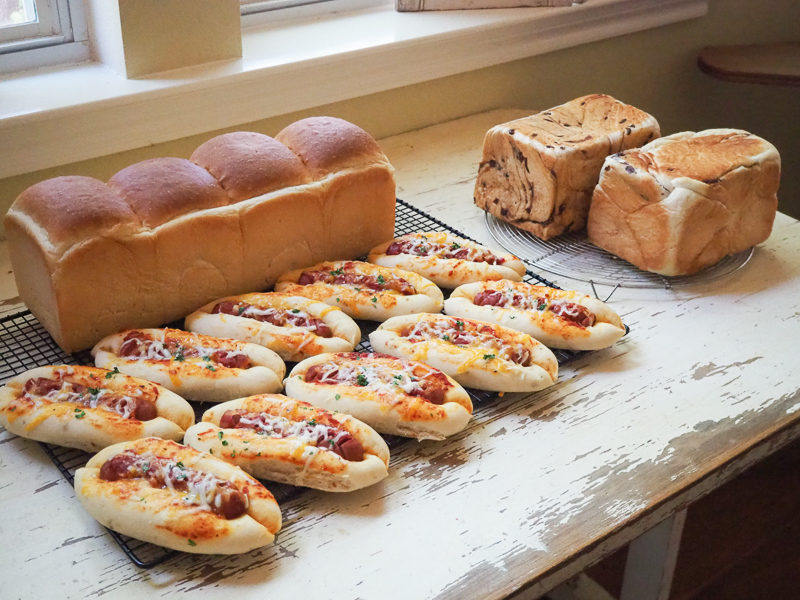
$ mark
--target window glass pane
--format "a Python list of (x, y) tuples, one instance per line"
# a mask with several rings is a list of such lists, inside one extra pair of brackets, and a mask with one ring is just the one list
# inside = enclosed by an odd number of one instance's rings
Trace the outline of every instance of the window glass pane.
[(35, 22), (37, 19), (35, 4), (34, 0), (0, 0), (0, 27), (4, 27), (18, 25)]

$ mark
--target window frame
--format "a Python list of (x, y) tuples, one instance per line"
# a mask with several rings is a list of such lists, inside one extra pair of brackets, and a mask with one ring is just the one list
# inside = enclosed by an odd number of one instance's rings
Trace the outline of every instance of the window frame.
[(705, 16), (709, 0), (592, 0), (576, 7), (541, 10), (536, 8), (410, 13), (397, 13), (387, 0), (379, 0), (381, 6), (354, 12), (334, 12), (323, 17), (307, 15), (316, 5), (293, 8), (279, 13), (303, 13), (295, 19), (242, 29), (243, 58), (200, 65), (137, 79), (126, 79), (101, 63), (86, 63), (22, 74), (5, 80), (1, 85), (4, 101), (0, 106), (0, 123), (7, 159), (0, 162), (0, 179), (228, 128), (471, 71), (565, 48)]
[(35, 0), (38, 19), (36, 23), (29, 23), (0, 28), (0, 76), (34, 68), (89, 60), (88, 29), (82, 0)]

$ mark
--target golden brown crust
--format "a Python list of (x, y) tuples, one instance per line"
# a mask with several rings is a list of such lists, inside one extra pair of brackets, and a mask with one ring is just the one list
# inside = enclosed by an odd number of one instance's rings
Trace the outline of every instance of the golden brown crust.
[[(520, 281), (527, 271), (524, 263), (512, 254), (491, 249), (476, 243), (445, 232), (416, 232), (398, 237), (383, 243), (371, 250), (367, 260), (371, 263), (414, 272), (431, 281), (438, 286), (451, 289), (467, 283), (486, 280), (506, 280)], [(466, 255), (465, 259), (451, 258), (444, 258), (434, 253), (427, 255), (422, 250), (389, 255), (385, 253), (394, 242), (410, 242), (418, 247), (433, 244), (465, 251)], [(482, 257), (478, 262), (474, 259), (485, 252), (490, 253), (501, 260), (491, 264)]]
[[(272, 542), (275, 534), (281, 527), (281, 514), (273, 496), (264, 486), (238, 468), (206, 454), (176, 443), (155, 438), (145, 439), (119, 444), (106, 448), (90, 459), (86, 466), (75, 473), (75, 493), (88, 512), (102, 524), (118, 532), (163, 546), (188, 552), (228, 554), (245, 552)], [(99, 470), (105, 462), (126, 451), (179, 463), (185, 468), (209, 474), (229, 482), (248, 497), (247, 513), (234, 519), (225, 519), (191, 501), (188, 493), (153, 487), (144, 479), (124, 479), (117, 481), (107, 481), (99, 478)]]
[(212, 138), (196, 149), (190, 160), (210, 173), (216, 178), (234, 202), (240, 201), (288, 187), (310, 183), (312, 179), (301, 159), (282, 144), (270, 137), (263, 134), (252, 132), (232, 132)]
[[(469, 319), (461, 319), (439, 314), (417, 314), (390, 318), (369, 336), (370, 344), (378, 352), (424, 362), (444, 372), (464, 386), (493, 391), (536, 391), (555, 384), (558, 373), (558, 364), (555, 355), (545, 346), (528, 335), (502, 326)], [(467, 332), (474, 341), (456, 342), (460, 332)], [(528, 360), (513, 362), (510, 357), (514, 353), (527, 356)], [(427, 330), (418, 341), (412, 334), (419, 329)], [(484, 335), (473, 335), (477, 330)]]
[[(96, 452), (110, 445), (129, 440), (154, 436), (178, 441), (194, 422), (194, 411), (183, 398), (154, 383), (122, 374), (92, 367), (63, 365), (42, 367), (27, 371), (9, 380), (0, 390), (0, 424), (14, 434), (39, 441), (67, 447), (78, 448), (88, 452)], [(156, 417), (143, 421), (100, 406), (93, 408), (80, 400), (81, 393), (72, 394), (74, 384), (90, 389), (90, 393), (98, 398), (106, 394), (105, 390), (136, 400), (142, 398), (155, 403)], [(66, 392), (54, 392), (54, 397), (37, 395), (35, 388), (26, 393), (25, 388), (28, 381), (41, 379), (67, 383)], [(120, 409), (131, 408), (127, 401)]]
[(230, 199), (217, 181), (204, 169), (185, 159), (165, 157), (147, 160), (130, 166), (115, 174), (108, 182), (109, 188), (120, 196), (139, 217), (144, 225), (154, 228), (182, 215), (195, 211), (229, 205)]
[[(337, 353), (316, 356), (300, 362), (285, 379), (286, 393), (320, 407), (349, 414), (382, 433), (422, 439), (442, 439), (464, 429), (471, 418), (473, 406), (468, 393), (450, 376), (424, 363), (376, 353)], [(321, 383), (316, 380), (306, 382), (306, 374), (313, 366), (328, 364), (332, 375), (340, 368), (365, 377), (362, 383)], [(445, 391), (438, 404), (420, 396), (413, 396), (405, 390), (413, 391), (413, 380), (419, 381), (428, 375), (438, 380), (434, 385)]]
[[(185, 318), (185, 326), (188, 330), (217, 337), (235, 339), (260, 345), (277, 353), (283, 360), (296, 362), (317, 354), (336, 351), (352, 351), (362, 336), (358, 325), (340, 310), (327, 304), (299, 296), (271, 292), (247, 294), (219, 299), (202, 307)], [(293, 326), (289, 320), (282, 325), (271, 324), (268, 320), (258, 321), (258, 314), (271, 311), (307, 315), (321, 320), (331, 331), (331, 337), (320, 336), (315, 329), (304, 326)], [(212, 311), (220, 303), (233, 303), (243, 309), (241, 315)], [(244, 306), (250, 306), (246, 312)]]
[[(494, 323), (528, 334), (548, 347), (575, 350), (596, 350), (609, 347), (624, 335), (625, 327), (617, 314), (602, 301), (574, 291), (562, 290), (520, 282), (502, 281), (490, 281), (464, 285), (457, 288), (445, 302), (445, 314)], [(554, 304), (571, 303), (585, 307), (591, 315), (591, 325), (580, 324), (574, 319), (565, 318), (550, 309)], [(508, 301), (507, 306), (481, 305), (474, 304), (474, 298), (483, 291), (503, 295)], [(522, 306), (514, 304), (515, 297), (522, 302)]]
[[(443, 306), (443, 293), (435, 284), (416, 273), (359, 261), (336, 261), (323, 263), (285, 273), (279, 277), (275, 290), (286, 294), (300, 296), (325, 303), (340, 309), (351, 318), (383, 321), (393, 316), (424, 312), (440, 312)], [(318, 282), (308, 285), (298, 283), (304, 272), (319, 272), (333, 273), (338, 271), (358, 276), (381, 277), (387, 282), (401, 280), (413, 286), (413, 293), (408, 295), (389, 289), (385, 290), (375, 290), (356, 284), (330, 284)]]
[[(351, 491), (371, 485), (386, 477), (390, 454), (385, 441), (371, 428), (348, 414), (332, 412), (286, 396), (275, 394), (264, 394), (229, 401), (205, 411), (201, 422), (190, 428), (185, 436), (187, 444), (237, 466), (259, 478), (335, 492)], [(349, 434), (360, 443), (364, 453), (363, 459), (356, 461), (347, 460), (329, 449), (299, 435), (289, 435), (285, 437), (273, 437), (248, 428), (220, 428), (220, 420), (229, 409), (261, 414), (287, 420), (303, 429), (306, 425), (311, 429), (306, 433), (312, 437), (319, 433), (313, 430), (321, 425), (334, 427)]]
[(10, 221), (14, 221), (20, 226), (30, 229), (33, 224), (47, 231), (51, 245), (71, 244), (76, 241), (101, 234), (108, 235), (109, 231), (129, 230), (139, 225), (139, 219), (127, 204), (104, 183), (94, 178), (79, 176), (62, 176), (40, 182), (23, 191), (6, 217), (6, 227)]
[(213, 299), (268, 289), (283, 272), (328, 260), (354, 259), (394, 234), (395, 185), (392, 167), (367, 132), (337, 119), (323, 119), (316, 126), (296, 134), (294, 152), (302, 152), (319, 168), (313, 178), (299, 156), (278, 142), (260, 134), (237, 133), (219, 136), (197, 151), (195, 158), (223, 179), (224, 185), (198, 164), (178, 158), (155, 159), (130, 166), (111, 178), (108, 186), (89, 178), (60, 178), (32, 187), (12, 206), (6, 219), (9, 248), (20, 297), (63, 349), (70, 352), (89, 347), (104, 337), (124, 329), (160, 326), (185, 316)]
[[(154, 382), (188, 399), (200, 401), (220, 402), (257, 393), (268, 393), (280, 390), (285, 372), (285, 365), (278, 355), (265, 347), (236, 340), (224, 339), (172, 329), (141, 329), (121, 332), (103, 339), (92, 350), (96, 365), (108, 369), (116, 368), (124, 373)], [(141, 340), (148, 340), (140, 346), (143, 355), (121, 356), (121, 349), (128, 335), (141, 335)], [(213, 358), (218, 350), (231, 356), (242, 355), (250, 363), (244, 368), (226, 366)]]
[(386, 160), (376, 141), (362, 129), (355, 125), (341, 119), (330, 117), (311, 117), (296, 122), (286, 127), (276, 136), (276, 140), (282, 143), (299, 156), (316, 179), (340, 170), (356, 166), (360, 166), (367, 162), (385, 162)]

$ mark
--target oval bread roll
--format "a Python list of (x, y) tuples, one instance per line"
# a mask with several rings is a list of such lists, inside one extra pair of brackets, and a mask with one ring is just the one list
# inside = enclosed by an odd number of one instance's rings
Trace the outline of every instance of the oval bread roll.
[(276, 291), (308, 297), (337, 307), (353, 318), (382, 321), (394, 316), (426, 312), (440, 312), (443, 305), (443, 293), (434, 283), (412, 272), (355, 261), (323, 262), (309, 268), (295, 270), (282, 275), (275, 286)]
[[(170, 329), (140, 329), (124, 331), (101, 340), (92, 350), (96, 366), (109, 369), (118, 368), (121, 372), (155, 382), (191, 400), (217, 402), (258, 393), (271, 393), (281, 389), (286, 366), (276, 353), (259, 345)], [(238, 363), (246, 368), (237, 368)]]
[[(273, 496), (264, 486), (238, 468), (214, 457), (174, 442), (151, 438), (109, 446), (93, 457), (85, 467), (76, 471), (74, 481), (76, 495), (89, 514), (105, 526), (120, 533), (165, 547), (192, 553), (233, 554), (246, 552), (270, 543), (281, 526), (281, 512)], [(153, 475), (157, 464), (162, 465), (172, 487), (154, 487), (146, 477), (127, 478), (111, 481), (101, 478), (101, 469), (106, 462), (125, 452), (148, 463), (147, 474)], [(226, 518), (213, 511), (215, 500), (220, 495), (215, 484), (217, 480), (228, 482), (233, 489), (247, 496), (246, 512), (235, 518)], [(188, 490), (179, 490), (181, 480), (187, 482)]]
[(0, 425), (16, 435), (42, 442), (94, 452), (120, 442), (154, 436), (166, 439), (181, 440), (186, 429), (194, 423), (194, 411), (184, 399), (159, 385), (120, 373), (92, 367), (67, 365), (39, 367), (13, 377), (0, 390)]
[(354, 416), (382, 433), (422, 439), (442, 439), (464, 429), (471, 418), (472, 404), (470, 397), (458, 383), (441, 371), (423, 363), (377, 353), (342, 353), (320, 355), (307, 359), (296, 365), (285, 381), (286, 394), (329, 410), (337, 410)]
[[(610, 347), (624, 335), (626, 330), (619, 316), (602, 301), (583, 294), (520, 282), (499, 281), (464, 285), (456, 289), (445, 302), (445, 313), (454, 316), (476, 319), (497, 324), (527, 333), (550, 348), (577, 350), (596, 350)], [(479, 304), (475, 303), (476, 296)]]
[(388, 320), (369, 336), (373, 348), (377, 351), (397, 356), (425, 362), (443, 371), (465, 386), (489, 391), (520, 392), (536, 391), (553, 385), (557, 379), (558, 363), (552, 352), (529, 335), (494, 324), (442, 315), (422, 314), (392, 318)]
[(277, 353), (283, 360), (298, 362), (310, 356), (327, 352), (351, 351), (360, 339), (360, 328), (351, 318), (335, 307), (303, 297), (277, 293), (254, 293), (224, 298), (208, 304), (185, 318), (185, 327), (191, 331), (213, 336), (240, 340), (264, 346)]
[(432, 281), (440, 287), (453, 288), (463, 284), (480, 281), (506, 279), (520, 282), (526, 271), (525, 265), (516, 257), (508, 253), (492, 250), (475, 242), (444, 232), (418, 232), (399, 237), (375, 247), (368, 256), (369, 262), (384, 266), (398, 268), (414, 272)]
[[(282, 395), (265, 394), (243, 398), (217, 405), (205, 412), (202, 422), (190, 427), (186, 434), (186, 443), (240, 467), (255, 477), (328, 491), (341, 492), (356, 490), (376, 483), (388, 475), (389, 450), (384, 440), (371, 428), (347, 414), (330, 412)], [(358, 459), (347, 459), (341, 454), (348, 454), (351, 448), (335, 451), (343, 443), (360, 446)], [(226, 414), (237, 415), (237, 422), (221, 424)]]

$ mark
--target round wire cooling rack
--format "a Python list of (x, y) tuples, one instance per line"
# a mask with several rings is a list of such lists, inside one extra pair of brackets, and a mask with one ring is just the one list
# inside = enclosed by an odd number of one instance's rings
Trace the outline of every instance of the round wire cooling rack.
[(709, 282), (730, 274), (743, 267), (753, 255), (753, 248), (726, 257), (719, 262), (693, 275), (669, 277), (641, 270), (624, 260), (588, 242), (585, 233), (573, 233), (563, 234), (551, 240), (544, 241), (486, 212), (486, 222), (490, 233), (501, 246), (534, 267), (572, 279), (597, 284), (633, 288), (663, 289)]

